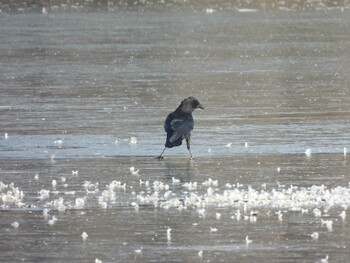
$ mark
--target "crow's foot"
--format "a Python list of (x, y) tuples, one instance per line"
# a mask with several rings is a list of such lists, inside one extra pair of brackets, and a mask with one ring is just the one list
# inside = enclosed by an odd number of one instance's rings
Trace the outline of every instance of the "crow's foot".
[(155, 158), (158, 160), (160, 161), (165, 159), (164, 158), (164, 157), (161, 155)]

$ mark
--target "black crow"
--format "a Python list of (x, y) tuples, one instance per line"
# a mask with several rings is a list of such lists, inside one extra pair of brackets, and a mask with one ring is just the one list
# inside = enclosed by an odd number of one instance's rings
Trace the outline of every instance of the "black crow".
[(156, 159), (160, 160), (164, 159), (163, 154), (167, 148), (171, 148), (177, 146), (181, 146), (183, 139), (186, 139), (187, 148), (189, 151), (191, 159), (194, 159), (190, 149), (190, 133), (194, 127), (194, 121), (192, 115), (192, 113), (196, 108), (205, 109), (195, 97), (189, 97), (184, 99), (175, 111), (170, 113), (165, 120), (164, 129), (167, 134), (167, 136), (164, 150), (162, 152)]

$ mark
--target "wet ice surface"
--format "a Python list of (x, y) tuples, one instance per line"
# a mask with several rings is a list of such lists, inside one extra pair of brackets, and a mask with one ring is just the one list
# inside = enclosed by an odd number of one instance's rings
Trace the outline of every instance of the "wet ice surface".
[[(349, 231), (346, 216), (343, 220), (340, 215), (350, 203), (350, 190), (347, 176), (347, 164), (343, 157), (335, 154), (321, 154), (308, 159), (303, 155), (241, 155), (233, 157), (203, 157), (191, 162), (186, 158), (174, 157), (163, 162), (145, 157), (127, 157), (86, 159), (80, 158), (55, 160), (3, 160), (1, 166), (6, 180), (15, 182), (14, 186), (1, 186), (2, 202), (2, 218), (1, 229), (6, 238), (1, 240), (1, 246), (7, 248), (1, 259), (59, 261), (68, 257), (73, 261), (84, 261), (98, 258), (104, 261), (139, 260), (160, 260), (165, 257), (173, 261), (199, 261), (203, 260), (218, 261), (232, 259), (251, 261), (263, 258), (267, 261), (285, 262), (302, 259), (313, 262), (327, 254), (340, 261), (345, 260), (348, 256), (347, 244)], [(19, 192), (19, 202), (3, 201), (10, 190), (16, 196), (14, 187), (23, 192), (23, 198)], [(15, 230), (10, 224), (16, 220), (20, 226)], [(167, 239), (167, 228), (171, 228), (171, 241)], [(140, 171), (133, 175), (130, 171), (131, 166)], [(14, 257), (13, 252), (18, 245), (22, 247)], [(311, 235), (319, 232), (319, 238), (314, 241)], [(245, 239), (247, 235), (252, 242), (247, 247)], [(88, 234), (85, 242), (81, 236), (84, 231)], [(203, 251), (203, 258), (198, 257), (198, 251)], [(332, 225), (328, 227), (325, 220), (332, 221)], [(141, 253), (134, 252), (142, 248)], [(280, 166), (280, 172), (275, 168)], [(319, 215), (314, 210), (320, 210)]]
[[(0, 40), (1, 115), (0, 168), (1, 261), (56, 262), (64, 261), (77, 262), (161, 261), (176, 262), (221, 262), (225, 261), (264, 262), (319, 262), (329, 256), (329, 262), (345, 262), (349, 255), (348, 248), (350, 232), (347, 215), (350, 198), (348, 157), (344, 153), (344, 147), (349, 148), (350, 97), (349, 92), (349, 13), (340, 11), (299, 13), (287, 12), (159, 12), (147, 10), (142, 13), (128, 11), (111, 13), (37, 14), (1, 14), (0, 34), (8, 36)], [(185, 147), (167, 150), (164, 162), (154, 159), (163, 148), (164, 136), (162, 126), (165, 118), (185, 96), (194, 95), (205, 105), (205, 111), (195, 111), (195, 129), (192, 136), (193, 153), (198, 158), (191, 162)]]

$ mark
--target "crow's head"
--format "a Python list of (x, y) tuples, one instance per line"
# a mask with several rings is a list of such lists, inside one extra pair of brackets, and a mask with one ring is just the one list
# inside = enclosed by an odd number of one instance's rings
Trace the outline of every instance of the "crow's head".
[(180, 106), (178, 107), (182, 110), (181, 111), (188, 113), (192, 113), (195, 109), (200, 108), (200, 109), (204, 109), (204, 108), (200, 102), (194, 97), (193, 98), (192, 96), (187, 98), (182, 101)]

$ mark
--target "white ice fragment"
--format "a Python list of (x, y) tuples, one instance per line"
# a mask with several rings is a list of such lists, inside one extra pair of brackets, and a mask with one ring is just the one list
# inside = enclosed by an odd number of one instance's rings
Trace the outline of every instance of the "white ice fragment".
[(49, 198), (50, 191), (49, 190), (41, 189), (39, 192), (39, 198), (40, 200), (44, 200), (48, 198)]
[(46, 208), (44, 209), (43, 210), (43, 215), (44, 219), (47, 219), (49, 215), (49, 212), (50, 210)]
[(48, 222), (49, 225), (54, 225), (56, 223), (57, 219), (57, 217), (56, 216), (52, 216), (52, 217)]
[(97, 193), (99, 191), (98, 188), (99, 184), (98, 182), (94, 183), (91, 183), (91, 181), (85, 181), (83, 185), (86, 190), (87, 193)]
[(305, 208), (306, 209), (302, 208), (301, 209), (301, 214), (307, 214), (309, 211), (309, 209)]
[(42, 9), (42, 14), (44, 15), (48, 15), (48, 12), (46, 8), (44, 6)]
[(135, 253), (137, 254), (141, 254), (143, 250), (143, 246), (140, 247), (142, 248), (134, 250)]
[(59, 197), (59, 198), (53, 201), (53, 206), (60, 212), (64, 212), (66, 209), (67, 208), (65, 204), (64, 203), (64, 199), (61, 197)]
[(164, 198), (166, 199), (171, 195), (172, 191), (168, 190), (170, 191), (166, 191), (164, 194)]
[(323, 211), (325, 215), (330, 215), (328, 213), (330, 208), (332, 207), (325, 207), (323, 210)]
[(138, 137), (133, 137), (133, 135), (130, 139), (130, 144), (137, 144), (138, 143), (137, 138)]
[(172, 177), (172, 184), (179, 184), (180, 183), (180, 179), (176, 179), (175, 177)]
[(243, 210), (245, 214), (247, 211), (247, 203), (244, 203), (243, 206)]
[(81, 209), (83, 208), (85, 204), (85, 200), (82, 198), (76, 198), (75, 203), (75, 208), (77, 209)]
[(88, 238), (88, 234), (85, 232), (83, 232), (81, 236), (84, 241)]
[(202, 185), (207, 187), (211, 187), (212, 186), (217, 187), (218, 185), (218, 180), (212, 180), (210, 177), (209, 179), (203, 182)]
[[(8, 185), (4, 184), (1, 181), (0, 183), (0, 201), (1, 201), (6, 205), (11, 205), (11, 204), (19, 206), (19, 207), (24, 205), (24, 203), (22, 203), (22, 200), (24, 196), (23, 191), (19, 190), (19, 188), (14, 186), (14, 184), (13, 182)], [(7, 189), (7, 191), (3, 193), (1, 193), (2, 188), (3, 189)]]
[(34, 177), (34, 178), (37, 182), (39, 179), (39, 174), (35, 174)]
[(331, 220), (322, 220), (321, 218), (321, 225), (326, 225), (328, 231), (332, 231), (333, 229), (333, 221)]
[(284, 188), (285, 186), (286, 185), (282, 184), (278, 181), (276, 181), (277, 184), (279, 188)]
[(98, 203), (101, 205), (100, 206), (105, 209), (107, 208), (107, 202), (102, 201)]
[(210, 232), (217, 232), (219, 230), (216, 228), (214, 228), (210, 226)]
[(57, 206), (57, 210), (60, 212), (65, 212), (67, 208), (65, 204), (61, 203), (63, 204), (59, 204), (61, 205)]
[(255, 223), (257, 221), (257, 217), (255, 216), (250, 216), (250, 220), (248, 220), (252, 223)]
[(211, 148), (209, 146), (208, 151), (209, 154), (211, 152)]
[(245, 144), (245, 148), (248, 148), (249, 147), (248, 142), (245, 142), (244, 146)]
[(198, 257), (202, 258), (203, 256), (203, 250), (200, 250), (198, 253)]
[(72, 174), (73, 175), (78, 175), (79, 171), (77, 170), (74, 171), (73, 169)]
[(131, 174), (134, 175), (138, 176), (139, 174), (139, 168), (137, 171), (134, 166), (133, 166), (129, 168)]
[(235, 218), (237, 219), (238, 222), (241, 218), (241, 214), (240, 210), (237, 210), (235, 214)]
[(259, 10), (255, 9), (243, 8), (237, 8), (235, 9), (239, 12), (245, 13), (252, 12), (256, 12)]
[(140, 178), (140, 186), (144, 185), (143, 184), (147, 187), (149, 187), (149, 181), (148, 180), (144, 181), (143, 182)]
[(216, 12), (216, 10), (211, 8), (207, 8), (206, 11), (207, 14), (212, 14), (212, 13)]
[(8, 133), (5, 132), (4, 137), (4, 139), (8, 139), (9, 137)]
[(319, 236), (319, 233), (318, 232), (314, 232), (309, 236), (311, 236), (313, 240), (318, 240)]
[(205, 212), (206, 212), (205, 208), (201, 208), (203, 209), (198, 209), (197, 211), (199, 215), (199, 216), (204, 218), (205, 216)]
[(329, 256), (327, 254), (326, 257), (320, 260), (322, 261), (319, 262), (324, 263), (328, 263)]
[(14, 228), (18, 228), (19, 227), (19, 223), (16, 221), (12, 223), (11, 222), (11, 226)]
[(280, 167), (277, 167), (277, 172), (280, 173), (281, 169)]
[(309, 147), (307, 150), (306, 148), (305, 154), (307, 157), (311, 157), (311, 150)]
[[(293, 186), (273, 189), (268, 191), (265, 189), (255, 189), (250, 186), (244, 186), (235, 187), (236, 185), (231, 188), (217, 188), (212, 186), (212, 179), (206, 181), (202, 183), (202, 187), (199, 192), (193, 191), (187, 191), (183, 192), (184, 196), (179, 196), (177, 192), (167, 193), (165, 184), (159, 181), (155, 181), (152, 188), (148, 188), (139, 195), (137, 195), (137, 202), (143, 204), (153, 204), (164, 209), (175, 208), (180, 209), (194, 208), (198, 213), (200, 217), (205, 217), (206, 213), (206, 207), (213, 205), (218, 207), (229, 206), (234, 208), (238, 206), (242, 208), (241, 212), (247, 215), (246, 220), (250, 220), (254, 221), (256, 219), (248, 214), (252, 208), (267, 207), (278, 207), (281, 211), (275, 215), (276, 220), (283, 220), (282, 211), (298, 211), (302, 213), (310, 213), (318, 218), (325, 215), (318, 207), (324, 207), (326, 199), (329, 207), (339, 206), (344, 205), (344, 200), (350, 188), (350, 186), (346, 187), (338, 186), (329, 189), (323, 185), (314, 185), (310, 187), (299, 187)], [(183, 185), (190, 189), (190, 182)], [(236, 216), (231, 215), (231, 219), (236, 219)], [(241, 219), (240, 215), (237, 220)]]
[(225, 147), (230, 148), (232, 144), (233, 143), (229, 143), (225, 145)]
[(250, 221), (251, 222), (256, 222), (257, 220), (258, 215), (258, 211), (252, 211), (254, 210), (250, 211), (250, 219), (249, 217)]
[(317, 217), (321, 217), (322, 213), (320, 209), (317, 208), (316, 207), (313, 211), (314, 216)]
[(63, 144), (63, 140), (57, 139), (59, 140), (55, 140), (54, 143), (54, 145), (58, 146), (62, 146)]
[(216, 219), (219, 220), (221, 219), (221, 214), (220, 213), (216, 213)]
[(346, 211), (344, 210), (338, 215), (343, 219), (341, 220), (345, 220), (346, 216)]
[(164, 191), (170, 190), (169, 189), (169, 185), (165, 184), (162, 182), (156, 180), (156, 181), (153, 182), (153, 188), (155, 192)]
[(133, 208), (134, 206), (135, 211), (138, 211), (139, 209), (139, 205), (135, 202), (133, 202), (130, 204)]
[(197, 189), (197, 182), (191, 183), (193, 182), (189, 182), (182, 185), (190, 191), (194, 191), (193, 190)]
[(344, 147), (344, 152), (343, 150), (344, 156), (345, 158), (347, 154), (347, 149), (348, 148)]
[(240, 184), (238, 181), (236, 184), (237, 189), (238, 188), (244, 187), (243, 186), (243, 184)]
[(250, 243), (254, 242), (253, 241), (249, 239), (248, 235), (247, 234), (245, 241), (246, 239), (246, 243), (247, 247)]
[(167, 230), (167, 241), (171, 241), (171, 230), (173, 229), (169, 228)]
[(281, 211), (280, 210), (277, 212), (276, 213), (278, 217), (278, 220), (281, 221), (283, 220), (283, 215)]
[(57, 181), (56, 180), (52, 180), (52, 185), (53, 189), (55, 189), (57, 185)]

